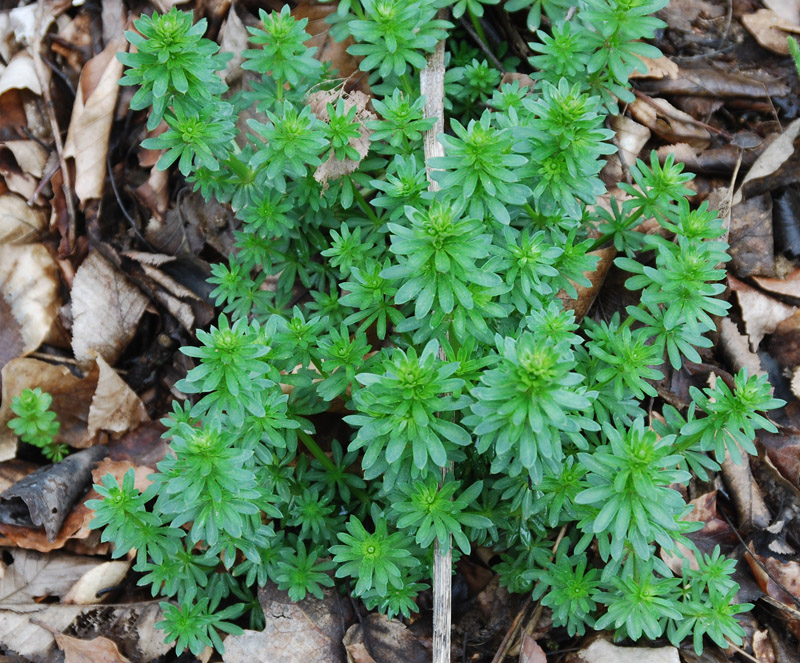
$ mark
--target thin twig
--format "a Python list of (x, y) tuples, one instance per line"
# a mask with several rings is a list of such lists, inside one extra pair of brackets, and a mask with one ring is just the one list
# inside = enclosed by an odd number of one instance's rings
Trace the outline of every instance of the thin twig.
[(504, 74), (507, 73), (501, 62), (491, 50), (487, 44), (483, 40), (470, 23), (463, 15), (460, 20), (460, 24), (467, 32), (472, 39), (500, 72)]
[[(423, 133), (423, 145), (429, 191), (439, 191), (439, 186), (432, 176), (432, 170), (429, 164), (431, 158), (444, 156), (444, 147), (437, 139), (437, 135), (444, 132), (444, 84), (445, 62), (445, 40), (440, 40), (432, 53), (428, 56), (426, 66), (420, 73), (420, 92), (425, 98), (424, 116), (436, 119), (433, 127)], [(452, 558), (451, 541), (449, 535), (445, 551), (440, 547), (437, 536), (434, 543), (433, 586), (433, 663), (450, 663), (451, 644)], [(440, 10), (437, 18), (445, 18), (445, 10)], [(444, 479), (447, 469), (443, 467), (442, 474)], [(443, 353), (440, 346), (440, 358)]]
[(62, 174), (63, 189), (68, 217), (68, 224), (66, 240), (67, 253), (73, 252), (76, 236), (76, 214), (72, 192), (71, 178), (65, 161), (60, 130), (55, 114), (54, 104), (50, 92), (50, 77), (42, 59), (41, 51), (44, 38), (55, 18), (70, 6), (72, 2), (47, 2), (47, 0), (39, 0), (36, 15), (36, 27), (31, 45), (31, 51), (34, 63), (34, 68), (41, 87), (42, 97), (44, 101)]

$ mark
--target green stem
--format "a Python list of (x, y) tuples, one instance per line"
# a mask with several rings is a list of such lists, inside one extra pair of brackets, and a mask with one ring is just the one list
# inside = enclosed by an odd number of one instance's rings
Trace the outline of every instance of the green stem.
[(376, 229), (383, 225), (384, 222), (377, 216), (361, 193), (359, 189), (353, 186), (354, 196), (360, 208), (365, 214), (374, 224)]
[(471, 9), (468, 9), (469, 16), (473, 26), (477, 34), (481, 40), (485, 45), (488, 45), (488, 41), (485, 34), (479, 19), (474, 14)]

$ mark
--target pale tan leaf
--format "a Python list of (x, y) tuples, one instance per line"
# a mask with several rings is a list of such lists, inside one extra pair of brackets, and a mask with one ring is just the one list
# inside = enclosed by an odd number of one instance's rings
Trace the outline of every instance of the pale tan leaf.
[(769, 9), (760, 9), (754, 13), (744, 14), (741, 19), (743, 25), (752, 35), (761, 46), (780, 55), (789, 55), (789, 50), (787, 40), (787, 32), (800, 32), (800, 26), (780, 16), (775, 12)]
[(12, 59), (0, 76), (0, 95), (11, 89), (28, 89), (36, 95), (41, 95), (41, 89), (39, 81), (35, 71), (33, 59), (27, 51), (19, 51)]
[(96, 388), (88, 414), (88, 436), (92, 440), (100, 430), (107, 432), (115, 438), (137, 427), (139, 423), (149, 419), (143, 403), (136, 394), (117, 374), (105, 361), (102, 356), (98, 356), (96, 360), (99, 371), (99, 375)]
[(0, 143), (0, 147), (10, 150), (22, 171), (38, 178), (42, 177), (48, 157), (48, 151), (35, 140), (14, 140)]
[(0, 294), (11, 308), (12, 313), (19, 325), (24, 342), (22, 354), (28, 354), (36, 350), (51, 333), (58, 317), (58, 310), (60, 306), (58, 269), (55, 260), (43, 244), (9, 245), (0, 245)]
[(74, 104), (66, 142), (64, 146), (64, 155), (75, 159), (76, 174), (75, 179), (75, 192), (81, 202), (102, 197), (106, 168), (106, 158), (110, 131), (113, 120), (118, 90), (118, 82), (122, 74), (122, 64), (116, 57), (116, 53), (125, 48), (125, 39), (119, 38), (110, 42), (103, 51), (87, 62), (81, 74), (77, 97)]
[(572, 661), (578, 663), (681, 663), (677, 648), (671, 646), (654, 648), (648, 647), (617, 647), (606, 640), (599, 639), (578, 651)]
[(4, 567), (0, 579), (0, 604), (19, 604), (33, 602), (35, 598), (48, 597), (64, 597), (81, 577), (105, 563), (95, 557), (81, 556), (58, 552), (46, 554), (24, 549), (8, 549), (3, 552), (11, 558), (11, 564), (0, 563)]
[(646, 72), (642, 73), (637, 70), (632, 73), (630, 78), (645, 78), (656, 79), (667, 78), (674, 79), (678, 77), (680, 69), (676, 63), (665, 56), (654, 59), (639, 56), (647, 68)]
[(751, 350), (755, 352), (764, 336), (775, 331), (779, 324), (793, 314), (798, 308), (784, 304), (728, 274), (728, 283), (731, 289), (736, 293), (742, 312), (742, 316), (750, 342)]
[(230, 83), (241, 77), (242, 73), (241, 65), (243, 61), (243, 51), (249, 47), (249, 34), (246, 27), (237, 13), (237, 3), (231, 1), (226, 20), (220, 31), (220, 53), (231, 53), (232, 57), (227, 63), (221, 74), (225, 81)]
[(763, 0), (763, 5), (774, 12), (789, 23), (796, 25), (800, 25), (800, 2), (797, 0)]
[[(47, 228), (48, 223), (47, 216), (44, 211), (36, 207), (30, 207), (22, 197), (13, 193), (0, 194), (0, 244), (23, 244), (37, 240)], [(0, 266), (0, 272), (5, 271)]]
[(762, 289), (779, 294), (789, 296), (795, 298), (800, 298), (800, 268), (794, 270), (782, 279), (753, 276), (753, 279)]
[(57, 644), (65, 653), (65, 663), (130, 663), (129, 659), (121, 655), (117, 646), (113, 641), (103, 637), (98, 637), (91, 640), (83, 640), (59, 633), (54, 633), (54, 637)]
[(129, 561), (117, 561), (98, 562), (75, 582), (63, 598), (62, 603), (67, 604), (89, 605), (98, 603), (98, 591), (119, 585), (125, 577), (131, 565)]
[(546, 653), (544, 651), (534, 638), (525, 631), (523, 635), (522, 645), (519, 657), (519, 663), (547, 663)]
[[(150, 662), (164, 655), (173, 646), (164, 643), (163, 633), (154, 628), (155, 623), (163, 618), (157, 600), (116, 606), (97, 605), (87, 606), (77, 606), (54, 604), (40, 604), (18, 605), (11, 607), (0, 605), (0, 646), (15, 651), (34, 663), (52, 663), (59, 658), (52, 631), (64, 632), (68, 629), (86, 638), (101, 636), (112, 638), (127, 652), (135, 653), (137, 659), (142, 662)], [(47, 624), (47, 629), (37, 624)]]
[(84, 366), (92, 364), (95, 354), (102, 356), (110, 366), (114, 363), (135, 334), (138, 322), (148, 303), (147, 298), (121, 273), (96, 251), (92, 251), (78, 270), (73, 283), (72, 296), (73, 328), (72, 346), (76, 359)]

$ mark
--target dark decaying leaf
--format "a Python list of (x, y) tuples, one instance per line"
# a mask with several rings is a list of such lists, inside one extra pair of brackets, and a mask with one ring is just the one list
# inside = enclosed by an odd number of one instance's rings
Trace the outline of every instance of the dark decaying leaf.
[(764, 195), (753, 197), (733, 207), (731, 212), (729, 242), (733, 268), (738, 277), (745, 278), (755, 275), (763, 275), (768, 276), (774, 274), (774, 256), (772, 225), (771, 221), (773, 210), (770, 195)]
[(777, 251), (782, 253), (788, 257), (795, 258), (800, 257), (800, 192), (797, 185), (791, 185), (773, 195), (772, 199), (773, 203), (772, 219), (774, 230), (775, 247)]
[(0, 521), (11, 524), (44, 527), (49, 541), (54, 540), (77, 498), (85, 489), (91, 477), (91, 471), (94, 464), (107, 454), (107, 449), (103, 446), (95, 446), (69, 456), (59, 463), (44, 467), (23, 479), (0, 495)]
[(371, 657), (378, 663), (427, 663), (430, 659), (430, 653), (419, 640), (403, 623), (396, 620), (390, 620), (384, 615), (373, 613), (365, 618), (361, 623), (353, 625), (347, 632), (343, 642), (348, 651), (352, 649), (359, 653), (362, 646)]

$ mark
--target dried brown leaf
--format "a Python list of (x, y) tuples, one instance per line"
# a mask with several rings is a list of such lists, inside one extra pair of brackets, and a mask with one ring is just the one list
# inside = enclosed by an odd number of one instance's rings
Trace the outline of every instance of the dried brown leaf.
[(770, 9), (760, 9), (754, 13), (744, 14), (741, 18), (742, 23), (762, 47), (780, 55), (789, 55), (786, 32), (800, 32), (800, 26), (783, 18)]
[[(36, 241), (47, 228), (48, 222), (47, 216), (43, 210), (28, 205), (24, 198), (14, 193), (0, 194), (0, 244), (23, 244)], [(0, 266), (0, 272), (4, 271)]]
[(671, 143), (686, 143), (698, 149), (704, 149), (710, 144), (711, 134), (690, 115), (676, 108), (663, 98), (654, 98), (646, 101), (638, 97), (629, 107), (630, 112), (634, 119), (647, 127), (664, 140)]
[(593, 641), (590, 645), (567, 657), (568, 663), (618, 663), (681, 663), (677, 648), (671, 646), (665, 647), (622, 647), (616, 646), (603, 639)]
[(65, 663), (130, 663), (129, 659), (121, 655), (117, 646), (113, 641), (103, 637), (98, 637), (88, 641), (72, 637), (54, 631), (54, 637), (57, 644), (65, 653)]
[(92, 251), (77, 271), (72, 288), (73, 336), (72, 345), (75, 356), (82, 366), (87, 366), (93, 362), (95, 354), (102, 356), (112, 366), (134, 335), (140, 318), (148, 303), (148, 299), (120, 272), (97, 251)]
[[(70, 588), (62, 600), (62, 604), (92, 605), (100, 602), (98, 595), (101, 590), (119, 585), (125, 577), (131, 565), (129, 561), (118, 561), (98, 562), (83, 574)], [(108, 596), (107, 592), (104, 596)]]
[(742, 191), (745, 186), (752, 181), (767, 178), (778, 170), (795, 152), (794, 142), (800, 132), (800, 118), (792, 122), (762, 153), (752, 166), (744, 178), (732, 201), (734, 205), (742, 201)]
[(88, 417), (88, 436), (91, 440), (101, 431), (107, 432), (113, 437), (117, 437), (137, 427), (140, 423), (149, 419), (143, 403), (135, 393), (100, 356), (96, 358), (99, 373), (95, 393), (90, 406)]
[(8, 549), (3, 552), (10, 563), (0, 562), (0, 604), (19, 604), (33, 602), (36, 598), (53, 597), (62, 598), (69, 592), (71, 587), (88, 572), (104, 564), (101, 560), (87, 556), (80, 556), (59, 552), (45, 554), (23, 549)]
[(764, 336), (775, 331), (779, 323), (791, 316), (798, 308), (789, 306), (769, 296), (728, 274), (728, 285), (736, 294), (739, 302), (746, 331), (749, 337), (751, 350), (755, 352)]
[(0, 295), (6, 300), (18, 325), (24, 342), (22, 354), (28, 354), (36, 350), (51, 334), (55, 334), (54, 325), (57, 321), (60, 304), (58, 269), (55, 261), (46, 247), (41, 244), (16, 245), (0, 244)]
[(775, 273), (772, 216), (772, 198), (768, 193), (750, 198), (732, 207), (730, 215), (730, 230), (728, 239), (733, 270), (739, 277), (744, 278), (756, 275), (770, 275)]
[[(320, 61), (330, 63), (332, 67), (338, 71), (338, 76), (345, 79), (349, 79), (359, 71), (360, 58), (350, 55), (346, 50), (354, 43), (350, 37), (342, 41), (337, 41), (330, 35), (331, 25), (325, 20), (329, 15), (336, 12), (337, 8), (336, 3), (324, 4), (308, 2), (302, 2), (292, 10), (292, 16), (298, 20), (305, 18), (309, 19), (305, 31), (312, 37), (306, 42), (306, 46), (318, 48), (313, 56)], [(362, 79), (361, 84), (362, 90), (366, 85), (366, 81)]]
[(104, 50), (87, 62), (82, 71), (64, 149), (64, 156), (75, 158), (75, 192), (81, 202), (102, 197), (106, 171), (106, 160), (110, 130), (113, 121), (118, 89), (118, 82), (122, 75), (123, 64), (116, 58), (116, 53), (125, 49), (127, 42), (120, 37), (107, 44)]
[(545, 652), (534, 638), (526, 632), (523, 633), (522, 645), (519, 657), (519, 663), (547, 663), (547, 658)]
[(263, 631), (245, 631), (242, 635), (226, 637), (223, 658), (224, 663), (251, 663), (258, 660), (268, 660), (272, 663), (335, 663), (345, 660), (342, 642), (344, 627), (350, 616), (349, 604), (344, 601), (335, 590), (326, 589), (322, 600), (309, 596), (296, 603), (289, 600), (287, 593), (276, 589), (272, 584), (259, 590), (259, 601), (264, 611), (266, 625)]
[(362, 644), (370, 656), (380, 663), (427, 663), (430, 659), (430, 654), (417, 637), (401, 622), (397, 620), (391, 620), (383, 614), (371, 613), (361, 622), (350, 627), (344, 637), (343, 644), (349, 653), (356, 645)]
[(612, 246), (591, 253), (601, 258), (596, 269), (591, 272), (585, 272), (584, 275), (592, 282), (589, 287), (575, 286), (578, 294), (576, 299), (570, 299), (564, 291), (560, 291), (557, 295), (567, 310), (573, 310), (577, 320), (581, 320), (589, 310), (599, 292), (616, 256), (616, 251)]

